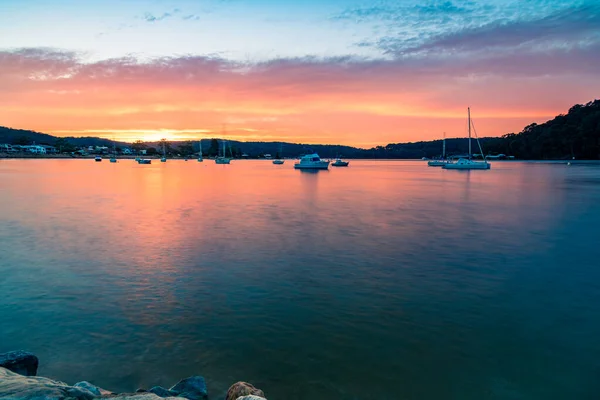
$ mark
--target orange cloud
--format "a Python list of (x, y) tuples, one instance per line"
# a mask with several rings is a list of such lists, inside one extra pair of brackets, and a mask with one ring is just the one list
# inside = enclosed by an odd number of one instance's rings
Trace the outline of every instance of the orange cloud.
[(438, 139), (444, 131), (449, 136), (463, 136), (466, 106), (472, 106), (479, 136), (495, 136), (515, 131), (532, 122), (540, 122), (568, 109), (573, 103), (589, 101), (597, 92), (598, 78), (576, 69), (576, 63), (588, 54), (575, 55), (567, 66), (564, 61), (560, 69), (531, 65), (545, 61), (544, 54), (539, 59), (527, 58), (529, 63), (517, 70), (505, 60), (495, 59), (496, 64), (490, 64), (489, 60), (423, 60), (414, 58), (392, 61), (368, 61), (349, 58), (324, 60), (310, 59), (279, 60), (257, 65), (243, 65), (223, 60), (201, 57), (164, 58), (143, 63), (133, 59), (114, 59), (88, 64), (80, 62), (75, 53), (32, 49), (0, 53), (0, 86), (4, 89), (0, 101), (1, 124), (66, 136), (98, 136), (128, 140), (168, 137), (174, 139), (209, 137), (219, 135), (223, 124), (227, 124), (227, 136), (239, 140), (280, 140), (302, 142), (337, 143), (367, 147), (386, 143)]

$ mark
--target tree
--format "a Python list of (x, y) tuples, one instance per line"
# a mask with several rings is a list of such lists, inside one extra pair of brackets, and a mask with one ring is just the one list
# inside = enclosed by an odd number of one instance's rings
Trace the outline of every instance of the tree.
[(54, 147), (56, 147), (58, 152), (61, 153), (65, 152), (66, 153), (74, 152), (76, 149), (76, 147), (70, 143), (67, 139), (63, 138), (57, 138), (54, 143)]
[(132, 145), (133, 150), (137, 153), (141, 152), (139, 151), (142, 150), (147, 149), (147, 145), (142, 141), (140, 140), (136, 140)]
[(146, 154), (149, 155), (156, 155), (158, 152), (156, 148), (152, 147), (148, 147), (146, 150)]
[(161, 153), (170, 154), (172, 153), (172, 149), (171, 144), (166, 138), (162, 138), (159, 143), (160, 147), (160, 151)]
[(209, 156), (217, 156), (219, 153), (219, 143), (217, 139), (212, 139), (208, 153)]
[(193, 144), (190, 140), (179, 145), (179, 150), (182, 155), (187, 156), (191, 155), (194, 153)]
[(30, 139), (24, 136), (20, 136), (22, 137), (18, 137), (15, 141), (15, 144), (20, 145), (29, 145), (33, 142)]

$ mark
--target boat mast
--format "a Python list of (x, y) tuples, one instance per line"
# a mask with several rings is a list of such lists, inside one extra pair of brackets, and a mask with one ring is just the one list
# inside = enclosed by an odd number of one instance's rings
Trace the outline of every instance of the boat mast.
[(472, 158), (471, 153), (472, 153), (471, 146), (471, 124), (470, 111), (470, 107), (468, 107), (468, 124), (469, 144), (469, 159), (471, 159)]
[(446, 157), (446, 145), (445, 141), (446, 137), (446, 133), (444, 131), (443, 140), (443, 154), (442, 158), (445, 159)]

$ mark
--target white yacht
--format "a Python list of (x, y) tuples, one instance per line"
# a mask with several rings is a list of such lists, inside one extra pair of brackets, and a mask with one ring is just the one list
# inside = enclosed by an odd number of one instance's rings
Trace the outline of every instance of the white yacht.
[(219, 156), (215, 158), (215, 163), (218, 164), (230, 164), (231, 159), (226, 156), (226, 149), (227, 147), (226, 142), (227, 141), (223, 140), (223, 156)]
[(166, 154), (166, 149), (165, 144), (166, 140), (164, 138), (162, 141), (162, 145), (163, 155), (161, 159), (160, 160), (161, 162), (165, 162), (167, 161)]
[(202, 142), (200, 139), (199, 144), (199, 156), (197, 160), (199, 162), (203, 162), (202, 149)]
[[(468, 140), (469, 148), (469, 154), (468, 158), (459, 158), (457, 162), (447, 163), (442, 166), (443, 169), (464, 170), (487, 170), (491, 168), (491, 166), (483, 155), (483, 161), (476, 161), (472, 159), (471, 133), (471, 129), (472, 125), (470, 113), (470, 108), (468, 108), (468, 124), (469, 142)], [(482, 155), (484, 154), (481, 148), (478, 138), (476, 134), (476, 140)]]
[(322, 161), (318, 154), (312, 153), (313, 154), (308, 154), (301, 157), (299, 162), (294, 164), (294, 169), (317, 170), (324, 170), (328, 169), (330, 161)]
[[(282, 159), (282, 144), (280, 144), (280, 148), (276, 156), (276, 159), (275, 159), (271, 162), (276, 165), (281, 165), (285, 163), (284, 159)], [(267, 156), (266, 154), (265, 157)]]
[(337, 167), (345, 167), (349, 165), (349, 163), (348, 161), (344, 161), (340, 158), (338, 157), (335, 162), (334, 162), (330, 165)]

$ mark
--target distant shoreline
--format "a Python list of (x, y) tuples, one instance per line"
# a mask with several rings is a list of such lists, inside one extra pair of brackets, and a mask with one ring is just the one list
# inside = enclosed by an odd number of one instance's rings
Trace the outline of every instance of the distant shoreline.
[[(65, 154), (48, 154), (44, 155), (36, 154), (22, 154), (16, 155), (0, 154), (0, 159), (75, 159), (93, 160), (98, 155), (73, 156)], [(580, 164), (585, 163), (596, 164), (600, 164), (600, 160), (589, 160), (581, 159), (577, 160), (563, 159), (530, 159), (526, 160), (516, 159), (510, 160), (498, 159), (487, 161), (493, 163), (500, 162), (504, 163), (517, 162), (540, 162), (563, 163)], [(360, 161), (421, 161), (425, 162), (426, 160), (411, 158), (360, 158), (344, 157), (345, 160)], [(125, 155), (115, 157), (119, 160), (134, 160), (138, 157), (147, 158), (155, 160), (160, 160), (161, 156), (147, 156)], [(235, 158), (234, 161), (246, 161), (250, 160), (259, 161), (271, 161), (274, 159), (256, 158)], [(185, 160), (185, 157), (168, 157), (169, 160)], [(109, 160), (111, 155), (100, 155), (105, 160)], [(214, 157), (204, 157), (203, 160), (214, 160)], [(196, 160), (196, 156), (188, 157), (188, 160)], [(282, 158), (285, 160), (296, 160), (296, 158)]]

